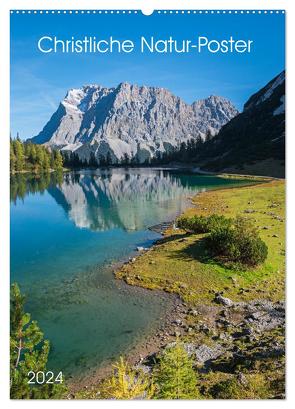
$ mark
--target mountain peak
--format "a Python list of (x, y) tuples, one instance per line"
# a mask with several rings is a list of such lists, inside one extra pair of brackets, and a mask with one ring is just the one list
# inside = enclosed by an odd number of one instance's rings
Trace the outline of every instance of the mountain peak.
[(285, 70), (282, 71), (282, 72), (275, 77), (261, 89), (258, 92), (251, 96), (244, 106), (244, 110), (251, 109), (258, 105), (263, 103), (269, 99), (275, 93), (281, 93), (285, 86)]
[(197, 101), (190, 106), (165, 88), (143, 86), (122, 82), (117, 87), (107, 88), (94, 84), (85, 85), (80, 88), (69, 90), (60, 106), (40, 133), (34, 138), (33, 142), (46, 144), (60, 149), (74, 151), (83, 159), (89, 160), (90, 156), (94, 154), (98, 161), (102, 158), (111, 157), (112, 162), (116, 163), (124, 157), (135, 158), (140, 164), (179, 148), (180, 144), (198, 136), (204, 139), (209, 129), (214, 136), (222, 126), (238, 113), (236, 109), (229, 101), (224, 98), (212, 95), (206, 99)]
[(204, 99), (198, 100), (193, 103), (192, 106), (198, 116), (202, 118), (207, 118), (213, 126), (209, 129), (212, 135), (216, 134), (219, 130), (219, 127), (214, 126), (214, 120), (216, 124), (217, 123), (226, 123), (238, 114), (239, 112), (229, 99), (223, 97), (221, 96), (211, 95)]
[(269, 82), (257, 92), (251, 96), (246, 103), (243, 111), (223, 126), (214, 140), (207, 143), (202, 154), (202, 158), (197, 159), (202, 162), (202, 168), (212, 171), (236, 172), (237, 170), (241, 173), (254, 173), (278, 176), (282, 177), (284, 169), (285, 149), (285, 72), (283, 71)]
[(131, 86), (131, 84), (129, 82), (126, 81), (119, 83), (120, 84), (116, 87), (119, 88), (130, 88)]

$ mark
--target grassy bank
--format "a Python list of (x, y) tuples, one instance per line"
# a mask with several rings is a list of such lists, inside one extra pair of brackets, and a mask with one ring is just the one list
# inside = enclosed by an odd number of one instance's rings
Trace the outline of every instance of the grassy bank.
[(193, 199), (193, 207), (186, 211), (186, 215), (202, 215), (219, 214), (231, 217), (241, 215), (251, 218), (259, 229), (260, 235), (269, 248), (268, 257), (265, 263), (257, 268), (244, 270), (227, 268), (206, 257), (204, 250), (203, 235), (188, 234), (183, 231), (176, 229), (167, 231), (164, 238), (158, 241), (154, 247), (123, 267), (116, 273), (116, 277), (123, 279), (129, 284), (142, 286), (151, 289), (161, 289), (179, 294), (184, 301), (194, 304), (212, 303), (212, 293), (223, 291), (224, 295), (236, 301), (241, 301), (259, 298), (265, 298), (275, 301), (284, 299), (285, 236), (285, 185), (284, 181), (274, 180), (260, 185), (204, 192)]
[[(139, 355), (133, 350), (132, 360), (127, 356), (129, 363), (134, 370), (144, 371), (149, 382), (157, 373), (157, 363), (175, 343), (180, 342), (193, 363), (193, 369), (196, 376), (196, 391), (200, 399), (283, 399), (285, 395), (285, 337), (284, 318), (285, 208), (285, 184), (283, 180), (270, 180), (261, 182), (261, 178), (256, 185), (217, 190), (201, 193), (192, 199), (193, 206), (185, 212), (185, 216), (217, 214), (232, 218), (241, 215), (252, 219), (259, 231), (260, 236), (268, 246), (268, 257), (264, 263), (255, 268), (225, 267), (209, 257), (205, 250), (204, 235), (188, 233), (179, 229), (171, 229), (150, 249), (143, 252), (120, 268), (115, 277), (125, 280), (128, 284), (140, 286), (150, 289), (159, 289), (178, 294), (182, 300), (172, 312), (170, 320), (162, 325), (155, 337), (147, 341), (155, 347), (152, 354), (148, 352)], [(85, 390), (74, 393), (74, 397), (98, 398), (109, 377)]]
[[(175, 312), (175, 319), (170, 327), (166, 328), (162, 337), (164, 347), (179, 337), (197, 359), (195, 368), (199, 376), (198, 389), (204, 399), (284, 399), (285, 382), (284, 378), (285, 368), (284, 346), (285, 342), (284, 314), (285, 246), (285, 182), (281, 180), (272, 180), (256, 185), (204, 192), (193, 198), (193, 207), (186, 211), (186, 216), (219, 214), (227, 217), (244, 216), (252, 219), (259, 230), (260, 236), (268, 246), (268, 257), (264, 263), (255, 268), (228, 268), (211, 259), (205, 254), (204, 235), (187, 233), (177, 229), (172, 229), (152, 248), (121, 268), (115, 275), (130, 284), (177, 293), (184, 300), (183, 309)], [(232, 303), (231, 307), (216, 303), (215, 293), (220, 293)], [(198, 359), (203, 350), (205, 356)]]

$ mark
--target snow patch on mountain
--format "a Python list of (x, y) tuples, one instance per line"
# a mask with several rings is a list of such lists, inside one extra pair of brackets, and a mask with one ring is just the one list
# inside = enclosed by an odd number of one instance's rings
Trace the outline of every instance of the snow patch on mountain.
[(267, 99), (270, 98), (276, 88), (284, 82), (285, 78), (285, 73), (284, 71), (278, 75), (271, 85), (266, 91), (258, 100), (256, 103), (256, 105), (257, 105), (263, 102)]
[(274, 116), (282, 114), (285, 112), (285, 95), (283, 95), (280, 99), (281, 105), (274, 110), (273, 114)]

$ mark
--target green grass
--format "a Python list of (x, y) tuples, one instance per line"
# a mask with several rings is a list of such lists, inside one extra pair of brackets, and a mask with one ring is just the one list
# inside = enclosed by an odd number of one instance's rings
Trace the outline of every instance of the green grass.
[(214, 292), (223, 291), (224, 295), (238, 301), (260, 298), (264, 298), (276, 301), (284, 298), (285, 244), (285, 181), (274, 180), (269, 182), (247, 187), (240, 187), (204, 192), (193, 199), (194, 206), (184, 214), (189, 215), (201, 215), (220, 214), (230, 217), (241, 215), (251, 218), (259, 229), (260, 236), (266, 243), (268, 247), (268, 257), (265, 263), (254, 269), (228, 268), (206, 257), (203, 240), (204, 235), (189, 234), (180, 230), (173, 230), (167, 231), (165, 237), (161, 240), (150, 250), (138, 257), (134, 261), (123, 266), (115, 275), (119, 278), (123, 278), (127, 283), (153, 289), (161, 289), (179, 294), (185, 301), (194, 304), (208, 304), (212, 302)]
[[(221, 333), (230, 336), (237, 330), (234, 325), (226, 329), (215, 324), (222, 308), (213, 303), (215, 292), (223, 291), (224, 295), (235, 301), (245, 301), (257, 299), (267, 299), (274, 301), (284, 300), (285, 266), (285, 182), (281, 180), (270, 180), (261, 182), (261, 178), (256, 185), (210, 191), (200, 194), (193, 198), (193, 207), (185, 212), (185, 216), (218, 214), (233, 218), (239, 215), (252, 219), (259, 231), (260, 236), (268, 246), (268, 257), (264, 263), (255, 268), (227, 267), (209, 258), (205, 250), (204, 241), (205, 234), (189, 234), (181, 230), (168, 230), (165, 235), (153, 248), (139, 256), (134, 261), (124, 265), (116, 275), (132, 285), (137, 285), (152, 289), (160, 289), (178, 294), (190, 306), (197, 306), (198, 315), (187, 314), (186, 323), (192, 331), (182, 333), (181, 338), (183, 342), (213, 346), (217, 343), (231, 349), (233, 345), (245, 356), (242, 361), (235, 361), (230, 354), (223, 355), (215, 361), (208, 372), (203, 372), (199, 379), (199, 387), (203, 397), (209, 399), (223, 398), (240, 399), (263, 399), (283, 396), (285, 387), (284, 374), (285, 369), (284, 356), (259, 359), (257, 357), (261, 351), (271, 349), (274, 344), (284, 345), (284, 328), (278, 328), (258, 335), (252, 340), (234, 338), (230, 341), (220, 337)], [(239, 323), (241, 318), (239, 310), (232, 310), (231, 321)], [(240, 383), (238, 376), (239, 372), (243, 374), (246, 384)], [(200, 328), (205, 324), (207, 331)]]

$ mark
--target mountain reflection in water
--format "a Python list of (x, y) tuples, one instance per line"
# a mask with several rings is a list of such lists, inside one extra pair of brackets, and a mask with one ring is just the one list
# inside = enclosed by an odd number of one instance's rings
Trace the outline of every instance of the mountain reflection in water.
[(17, 281), (22, 291), (27, 297), (26, 309), (39, 324), (51, 345), (48, 369), (58, 371), (63, 370), (66, 374), (75, 376), (114, 360), (131, 349), (155, 330), (169, 306), (170, 300), (156, 292), (152, 292), (127, 285), (113, 277), (113, 265), (131, 256), (138, 246), (149, 247), (160, 235), (146, 228), (172, 219), (188, 205), (187, 197), (204, 190), (241, 184), (241, 181), (209, 176), (201, 176), (187, 172), (145, 168), (139, 169), (112, 168), (103, 170), (88, 170), (40, 175), (18, 174), (11, 177), (11, 233), (10, 250), (11, 282)]
[(25, 194), (39, 192), (45, 189), (64, 210), (70, 219), (77, 227), (89, 229), (95, 231), (103, 231), (115, 228), (119, 228), (129, 231), (142, 230), (157, 221), (166, 221), (168, 212), (170, 217), (181, 213), (186, 205), (184, 198), (198, 191), (205, 190), (205, 187), (192, 185), (185, 175), (162, 170), (147, 169), (132, 169), (114, 168), (104, 170), (64, 173), (64, 175), (56, 174), (44, 175), (37, 178), (21, 175), (13, 176), (11, 184), (11, 197), (14, 201), (18, 198), (24, 198)]

